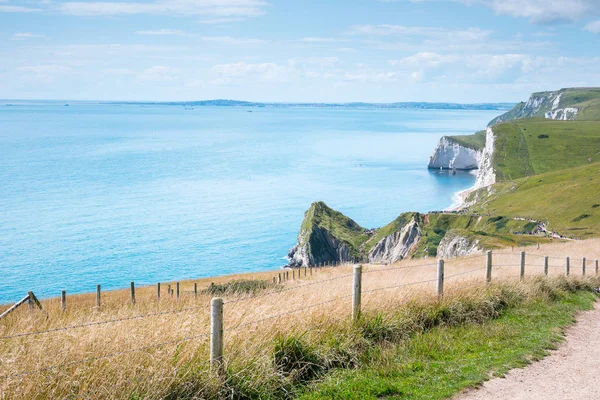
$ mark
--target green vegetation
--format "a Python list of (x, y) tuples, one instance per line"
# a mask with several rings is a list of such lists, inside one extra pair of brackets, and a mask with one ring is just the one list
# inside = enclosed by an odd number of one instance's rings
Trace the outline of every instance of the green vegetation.
[(441, 301), (424, 297), (399, 307), (390, 307), (378, 312), (365, 311), (358, 322), (322, 319), (313, 322), (311, 326), (298, 331), (288, 331), (277, 336), (263, 350), (260, 357), (232, 357), (228, 362), (225, 376), (219, 379), (193, 367), (198, 360), (191, 360), (190, 369), (184, 371), (175, 385), (169, 388), (166, 398), (234, 398), (238, 399), (347, 398), (361, 399), (394, 398), (441, 399), (483, 382), (492, 374), (501, 375), (512, 368), (522, 366), (545, 355), (561, 339), (560, 330), (572, 322), (575, 311), (591, 308), (595, 298), (592, 290), (599, 282), (597, 278), (560, 278), (535, 278), (523, 283), (490, 285), (473, 291), (449, 294)]
[[(537, 104), (537, 107), (533, 107), (531, 103), (521, 102), (508, 112), (492, 120), (488, 125), (491, 126), (504, 121), (508, 121), (526, 118), (544, 117), (546, 112), (550, 112), (556, 109), (573, 108), (578, 108), (577, 120), (600, 120), (600, 88), (568, 88), (553, 92), (541, 92), (532, 94), (530, 100)], [(560, 101), (555, 105), (555, 101), (560, 94)]]
[(473, 149), (477, 150), (481, 150), (485, 147), (486, 133), (485, 131), (479, 131), (473, 134), (469, 135), (448, 136), (448, 138), (455, 142), (464, 147)]
[(560, 330), (573, 322), (573, 313), (582, 309), (591, 309), (595, 296), (589, 293), (577, 293), (560, 297), (559, 301), (536, 300), (525, 302), (507, 310), (497, 319), (490, 322), (439, 326), (431, 330), (416, 334), (411, 339), (373, 352), (370, 360), (358, 369), (336, 371), (304, 394), (303, 399), (378, 399), (382, 398), (423, 399), (441, 399), (448, 398), (466, 388), (475, 387), (493, 376), (502, 376), (511, 369), (526, 366), (530, 361), (540, 359), (561, 339)]
[(600, 198), (600, 163), (556, 171), (494, 185), (490, 193), (486, 188), (471, 194), (471, 198), (480, 198), (472, 210), (497, 215), (512, 215), (532, 218), (549, 222), (548, 229), (554, 230), (564, 235), (585, 238), (600, 235), (600, 209), (597, 203)]
[(508, 122), (496, 125), (493, 129), (496, 135), (494, 159), (494, 167), (498, 181), (504, 181), (592, 163), (600, 161), (600, 122), (592, 121), (558, 121), (542, 119), (528, 119)]
[(323, 237), (326, 231), (349, 249), (354, 257), (359, 257), (359, 250), (361, 246), (369, 237), (367, 229), (361, 227), (354, 221), (341, 213), (330, 208), (323, 202), (314, 202), (305, 214), (299, 238), (299, 243), (308, 243), (313, 254), (320, 256), (328, 251), (328, 248), (323, 245), (327, 242)]
[(329, 246), (329, 242), (323, 230), (348, 248), (352, 256), (360, 260), (368, 260), (368, 255), (378, 242), (388, 236), (400, 231), (414, 220), (419, 228), (421, 237), (411, 255), (412, 257), (436, 256), (439, 243), (448, 231), (461, 232), (467, 237), (477, 238), (482, 247), (492, 249), (508, 246), (525, 245), (547, 241), (544, 237), (519, 235), (514, 233), (529, 233), (533, 231), (537, 224), (529, 221), (517, 220), (507, 217), (491, 217), (475, 215), (466, 215), (451, 213), (433, 213), (429, 214), (411, 213), (403, 213), (391, 223), (371, 233), (346, 216), (330, 208), (322, 202), (313, 204), (306, 214), (301, 231), (301, 240), (308, 241), (312, 253), (319, 258), (324, 254), (333, 251)]

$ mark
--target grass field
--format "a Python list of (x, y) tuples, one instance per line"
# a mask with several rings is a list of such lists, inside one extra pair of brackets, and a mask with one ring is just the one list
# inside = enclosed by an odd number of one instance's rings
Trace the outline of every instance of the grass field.
[(494, 167), (498, 181), (507, 181), (543, 173), (589, 164), (595, 162), (600, 162), (600, 122), (594, 121), (557, 121), (541, 119), (528, 119), (508, 122), (496, 125), (493, 129), (496, 136), (494, 160)]
[(549, 228), (559, 232), (564, 235), (584, 238), (600, 235), (600, 163), (595, 163), (565, 170), (561, 170), (494, 185), (491, 194), (485, 189), (479, 191), (480, 201), (471, 210), (498, 215), (511, 215), (531, 218), (549, 222)]
[[(435, 294), (436, 263), (434, 259), (404, 261), (392, 266), (365, 266), (363, 278), (363, 318), (357, 325), (350, 322), (351, 267), (324, 268), (274, 286), (270, 282), (276, 272), (198, 280), (201, 293), (196, 298), (191, 294), (192, 282), (181, 282), (182, 296), (179, 300), (165, 294), (157, 302), (155, 287), (137, 288), (135, 305), (129, 304), (127, 290), (103, 293), (102, 308), (94, 307), (95, 294), (68, 297), (67, 313), (60, 312), (59, 299), (42, 300), (44, 312), (21, 309), (0, 322), (0, 390), (5, 398), (218, 398), (294, 398), (313, 388), (318, 395), (321, 389), (312, 385), (349, 369), (387, 368), (394, 346), (409, 346), (410, 341), (441, 326), (459, 326), (491, 320), (503, 315), (509, 303), (511, 307), (548, 300), (547, 293), (558, 293), (563, 299), (569, 291), (564, 280), (550, 280), (547, 289), (534, 278), (543, 274), (543, 255), (550, 256), (550, 276), (559, 278), (564, 272), (564, 256), (572, 256), (571, 275), (582, 275), (581, 258), (600, 259), (600, 240), (549, 244), (527, 249), (527, 284), (514, 283), (518, 273), (519, 247), (494, 254), (494, 285), (485, 290), (484, 255), (447, 260), (445, 297), (440, 303)], [(268, 284), (248, 285), (253, 292), (246, 295), (241, 284), (235, 292), (225, 293), (225, 351), (226, 377), (215, 376), (208, 367), (209, 288), (241, 278), (265, 280)], [(502, 355), (492, 369), (520, 362), (522, 354)], [(475, 382), (461, 380), (450, 384), (456, 390)], [(597, 285), (596, 277), (585, 280), (573, 278), (573, 282)], [(593, 275), (595, 267), (588, 263), (588, 275)], [(547, 343), (540, 343), (536, 351), (542, 351)], [(498, 352), (505, 353), (509, 350), (499, 345)], [(389, 369), (392, 377), (398, 370)]]
[(510, 308), (497, 319), (481, 324), (465, 324), (458, 326), (441, 326), (417, 335), (402, 343), (388, 346), (373, 356), (371, 360), (359, 369), (337, 371), (312, 387), (300, 398), (307, 399), (445, 399), (468, 387), (475, 387), (492, 376), (503, 376), (509, 369), (522, 367), (546, 354), (546, 349), (554, 348), (557, 341), (561, 340), (560, 331), (571, 323), (575, 311), (590, 309), (596, 298), (592, 293), (574, 293), (554, 302), (543, 301), (532, 301)]
[(477, 150), (481, 150), (485, 147), (486, 133), (485, 131), (479, 131), (475, 133), (470, 135), (465, 135), (449, 136), (450, 139), (464, 147), (473, 149)]

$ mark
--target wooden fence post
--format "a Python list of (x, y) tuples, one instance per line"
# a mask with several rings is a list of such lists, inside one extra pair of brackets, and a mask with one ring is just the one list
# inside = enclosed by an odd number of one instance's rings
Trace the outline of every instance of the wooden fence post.
[(62, 312), (66, 312), (66, 292), (67, 291), (63, 290), (61, 292), (61, 308)]
[(306, 278), (307, 274), (307, 268), (308, 267), (304, 266), (304, 275)]
[(28, 307), (29, 311), (33, 311), (34, 307), (34, 304), (32, 295), (32, 291), (29, 291), (28, 294)]
[(520, 255), (520, 280), (524, 280), (525, 274), (525, 252), (521, 252)]
[(437, 288), (438, 298), (442, 298), (443, 297), (444, 285), (444, 260), (442, 259), (438, 259), (437, 264)]
[(98, 284), (96, 289), (96, 305), (99, 309), (101, 306), (101, 285)]
[(222, 371), (223, 347), (223, 298), (213, 298), (211, 302), (211, 326), (210, 349), (210, 365), (212, 370), (220, 373)]
[(198, 291), (197, 282), (195, 282), (194, 285), (194, 296), (197, 297), (198, 295)]
[(281, 278), (282, 280), (281, 276), (281, 273), (278, 273), (277, 283), (280, 284), (281, 284)]
[(168, 295), (170, 296), (172, 294), (171, 291), (171, 286), (172, 285), (168, 284)]
[(353, 281), (352, 302), (352, 319), (357, 321), (360, 316), (361, 306), (361, 297), (362, 275), (362, 265), (354, 265)]
[(157, 299), (160, 300), (161, 294), (161, 284), (159, 281), (157, 284)]
[(33, 291), (29, 291), (28, 294), (28, 304), (30, 312), (31, 310), (32, 312), (36, 305), (40, 309), (42, 309), (42, 307), (39, 301), (35, 295), (34, 295)]
[(492, 278), (492, 252), (490, 249), (486, 254), (486, 282), (491, 282)]
[(595, 274), (597, 275), (599, 272), (599, 260), (596, 259), (595, 262)]
[(312, 276), (312, 266), (309, 267), (310, 276)]
[(178, 301), (180, 297), (180, 283), (178, 282), (176, 282), (176, 297)]
[(548, 256), (544, 256), (544, 272), (545, 276), (548, 276), (549, 268), (549, 258)]
[(565, 275), (568, 276), (569, 276), (570, 272), (570, 257), (566, 257), (565, 270)]
[(586, 259), (584, 256), (582, 259), (582, 276), (585, 276), (586, 272)]
[(134, 304), (136, 303), (135, 296), (135, 287), (134, 282), (131, 282), (130, 285), (131, 303)]
[(295, 269), (292, 269), (292, 280), (295, 280)]

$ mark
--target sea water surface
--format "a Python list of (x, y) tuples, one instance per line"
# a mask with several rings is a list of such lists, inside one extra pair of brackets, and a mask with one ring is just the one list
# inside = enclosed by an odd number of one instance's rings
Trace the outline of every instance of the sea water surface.
[(0, 304), (18, 300), (31, 289), (40, 297), (58, 296), (63, 289), (70, 293), (93, 291), (98, 283), (106, 290), (125, 287), (132, 281), (141, 284), (278, 268), (286, 263), (286, 252), (294, 245), (303, 214), (313, 201), (321, 200), (367, 227), (379, 227), (393, 220), (400, 212), (437, 210), (449, 207), (455, 192), (471, 187), (475, 176), (467, 173), (452, 174), (426, 170), (428, 159), (441, 135), (468, 134), (484, 127), (500, 111), (379, 109), (198, 107), (192, 110), (177, 106), (115, 105), (84, 103), (16, 103), (12, 106), (0, 105)]

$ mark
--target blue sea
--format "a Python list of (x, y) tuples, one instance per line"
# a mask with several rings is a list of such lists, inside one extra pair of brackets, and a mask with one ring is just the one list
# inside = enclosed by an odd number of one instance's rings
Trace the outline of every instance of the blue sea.
[(97, 104), (92, 103), (14, 102), (14, 106), (0, 105), (0, 304), (18, 300), (31, 289), (41, 298), (57, 296), (62, 289), (70, 293), (91, 292), (98, 283), (106, 290), (126, 287), (132, 280), (138, 285), (242, 272), (276, 269), (286, 264), (285, 254), (294, 245), (303, 214), (313, 201), (321, 200), (368, 228), (381, 226), (393, 220), (400, 212), (438, 210), (450, 207), (455, 193), (473, 185), (475, 175), (467, 173), (451, 174), (426, 169), (428, 159), (442, 135), (469, 134), (484, 127), (499, 111), (388, 109), (195, 107)]

